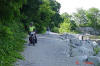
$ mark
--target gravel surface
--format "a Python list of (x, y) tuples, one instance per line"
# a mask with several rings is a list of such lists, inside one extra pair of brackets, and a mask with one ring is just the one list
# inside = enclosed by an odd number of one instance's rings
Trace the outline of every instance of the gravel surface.
[[(28, 44), (25, 45), (26, 49), (25, 47), (24, 53), (23, 51), (22, 54), (25, 58), (25, 60), (18, 60), (18, 62), (16, 62), (15, 66), (94, 66), (92, 65), (83, 63), (85, 62), (78, 61), (78, 58), (74, 57), (67, 57), (66, 48), (66, 43), (67, 45), (66, 41), (63, 40), (59, 38), (59, 35), (55, 34), (46, 35), (46, 34), (44, 35), (40, 35), (36, 36), (38, 37), (38, 43), (34, 46), (28, 46)], [(79, 64), (75, 64), (77, 63), (79, 62)], [(28, 41), (28, 38), (27, 39)]]

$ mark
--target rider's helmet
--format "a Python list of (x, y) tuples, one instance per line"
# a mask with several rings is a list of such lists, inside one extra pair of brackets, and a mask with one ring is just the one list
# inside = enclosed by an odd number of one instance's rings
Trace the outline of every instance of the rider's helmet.
[(30, 26), (33, 26), (33, 22), (32, 23), (31, 21)]

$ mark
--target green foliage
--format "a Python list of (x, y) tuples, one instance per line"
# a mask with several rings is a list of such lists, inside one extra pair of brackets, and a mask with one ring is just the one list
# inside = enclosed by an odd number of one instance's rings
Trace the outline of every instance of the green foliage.
[[(100, 28), (100, 10), (96, 8), (91, 8), (87, 10), (84, 10), (84, 9), (78, 9), (77, 12), (72, 14), (72, 15), (70, 15), (67, 13), (66, 12), (61, 15), (62, 18), (62, 22), (64, 22), (64, 23), (61, 23), (61, 25), (60, 25), (60, 32), (70, 32), (70, 33), (73, 33), (74, 32), (74, 33), (77, 33), (78, 32), (80, 33), (79, 31), (76, 31), (76, 29), (77, 27), (93, 27), (95, 30), (98, 30)], [(70, 20), (70, 25), (65, 23), (65, 19), (69, 19)], [(61, 27), (61, 25), (63, 25), (63, 27)], [(68, 31), (69, 29), (70, 31)], [(69, 26), (71, 26), (69, 27)], [(61, 29), (61, 28), (63, 28)], [(66, 21), (67, 22), (67, 21)], [(66, 26), (66, 27), (65, 27)], [(67, 28), (67, 29), (66, 29)]]
[(61, 6), (59, 5), (61, 4), (53, 0), (50, 0), (50, 6), (52, 10), (52, 11), (56, 12), (51, 16), (50, 20), (51, 18), (51, 21), (48, 26), (50, 27), (51, 31), (55, 32), (59, 32), (56, 30), (59, 28), (59, 24), (62, 22), (62, 19), (59, 13), (60, 8)]
[(100, 39), (100, 36), (98, 35), (92, 35), (88, 37), (91, 39)]
[(21, 9), (20, 10), (23, 16), (22, 15), (21, 20), (24, 25), (26, 31), (27, 31), (30, 29), (28, 28), (31, 21), (32, 23), (33, 21), (34, 25), (40, 24), (37, 22), (40, 22), (40, 17), (39, 12), (40, 4), (43, 2), (40, 0), (30, 0), (28, 1), (27, 2), (27, 3), (23, 5)]
[(54, 27), (51, 31), (57, 33), (59, 33), (59, 28), (58, 27)]
[(25, 41), (21, 39), (25, 38), (25, 36), (24, 31), (19, 28), (22, 28), (20, 23), (16, 24), (18, 23), (13, 23), (15, 24), (12, 24), (7, 27), (4, 27), (2, 30), (4, 31), (0, 31), (4, 33), (0, 33), (0, 38), (1, 36), (0, 41), (0, 54), (1, 52), (0, 57), (0, 62), (1, 66), (12, 66), (12, 62), (15, 62), (17, 58), (18, 59), (23, 59), (23, 58), (20, 54), (19, 52), (23, 50)]
[(69, 19), (64, 19), (64, 22), (60, 24), (59, 33), (64, 33), (71, 32), (71, 24)]
[(42, 23), (44, 26), (48, 26), (51, 20), (50, 17), (54, 14), (56, 13), (50, 9), (52, 8), (50, 6), (49, 0), (44, 0), (44, 4), (40, 5), (39, 11), (39, 15), (42, 16), (40, 18), (42, 22)]
[(79, 9), (78, 9), (76, 13), (73, 14), (73, 18), (76, 24), (80, 27), (80, 26), (89, 27), (93, 27), (95, 29), (100, 28), (100, 10), (96, 8), (91, 8), (87, 10)]
[(9, 0), (11, 1), (4, 0), (0, 0), (0, 66), (13, 66), (13, 62), (15, 62), (17, 58), (18, 59), (23, 59), (23, 58), (19, 52), (23, 50), (24, 45), (25, 41), (22, 39), (25, 38), (24, 27), (22, 23), (20, 21), (21, 14), (20, 13), (20, 9), (22, 6), (26, 1), (27, 0), (13, 0), (15, 1)]
[[(26, 0), (8, 0), (10, 1), (4, 0), (0, 0), (0, 66), (13, 66), (13, 63), (18, 59), (22, 59), (24, 58), (20, 55), (20, 51), (22, 51), (24, 47), (24, 43), (25, 43), (24, 39), (26, 35), (25, 34), (25, 30), (28, 31), (28, 27), (31, 21), (32, 22), (33, 22), (37, 29), (38, 33), (44, 33), (46, 31), (46, 27), (54, 25), (53, 28), (55, 25), (54, 31), (59, 30), (56, 27), (58, 27), (58, 26), (60, 22), (60, 18), (59, 20), (60, 16), (59, 14), (60, 4), (58, 2), (49, 0), (28, 0), (30, 1)], [(55, 19), (52, 19), (53, 18)], [(52, 22), (54, 23), (51, 23)]]
[(97, 46), (98, 47), (94, 48), (95, 54), (99, 54), (97, 53), (100, 52), (100, 48)]
[(99, 10), (96, 8), (90, 8), (87, 12), (87, 16), (88, 20), (92, 23), (90, 25), (94, 28), (96, 28), (97, 25), (99, 25), (99, 21), (100, 13), (99, 15), (100, 11), (100, 10)]
[(65, 12), (66, 13), (61, 14), (61, 16), (63, 19), (63, 20), (67, 18), (71, 19), (69, 18), (71, 18), (71, 14), (70, 16), (69, 14)]
[(79, 26), (87, 24), (88, 20), (86, 16), (86, 10), (80, 9), (78, 9), (76, 13), (73, 14), (74, 17), (73, 17), (75, 21), (75, 23)]
[[(51, 17), (56, 13), (55, 10), (56, 10), (54, 6), (52, 6), (55, 1), (50, 2), (52, 1), (50, 0), (31, 0), (29, 1), (24, 5), (23, 6), (21, 9), (21, 13), (23, 13), (24, 17), (22, 17), (22, 20), (24, 24), (25, 27), (26, 25), (26, 29), (28, 32), (28, 27), (30, 22), (33, 22), (36, 27), (36, 29), (38, 33), (42, 33), (46, 31), (46, 27), (48, 27), (51, 23)], [(58, 4), (57, 1), (56, 4)]]
[(76, 28), (77, 26), (74, 20), (70, 19), (72, 18), (72, 15), (70, 15), (67, 13), (63, 13), (61, 16), (63, 20), (64, 21), (60, 24), (59, 33), (78, 33), (78, 31), (76, 31)]
[(50, 5), (53, 11), (57, 12), (58, 13), (61, 6), (60, 3), (56, 2), (58, 1), (48, 0), (50, 1)]

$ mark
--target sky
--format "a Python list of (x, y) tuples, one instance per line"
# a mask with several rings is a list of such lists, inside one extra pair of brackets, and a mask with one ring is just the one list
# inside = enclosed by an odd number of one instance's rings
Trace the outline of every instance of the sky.
[(70, 13), (68, 14), (72, 14), (73, 12), (77, 12), (75, 11), (79, 8), (87, 9), (86, 10), (93, 7), (98, 8), (100, 9), (100, 0), (55, 0), (58, 1), (61, 5), (60, 14), (64, 13), (65, 12)]

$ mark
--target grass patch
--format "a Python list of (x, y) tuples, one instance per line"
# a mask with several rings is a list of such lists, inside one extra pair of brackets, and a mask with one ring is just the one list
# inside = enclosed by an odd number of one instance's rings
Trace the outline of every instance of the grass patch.
[(96, 53), (97, 55), (99, 51), (100, 53), (100, 49), (97, 45), (96, 48), (94, 48), (95, 55)]
[(88, 37), (91, 39), (100, 39), (100, 36), (92, 35)]

